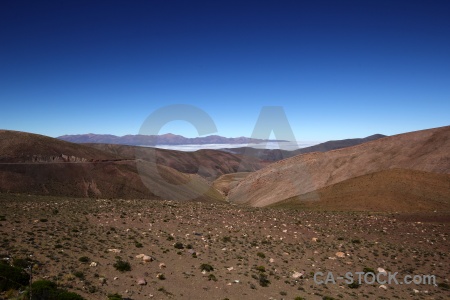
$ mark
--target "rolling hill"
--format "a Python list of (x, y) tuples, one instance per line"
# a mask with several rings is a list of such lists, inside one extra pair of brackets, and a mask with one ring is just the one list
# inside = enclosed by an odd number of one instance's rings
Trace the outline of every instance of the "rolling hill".
[(128, 159), (112, 153), (99, 150), (85, 145), (75, 144), (39, 135), (13, 131), (1, 130), (0, 135), (0, 192), (7, 193), (24, 193), (45, 195), (79, 197), (110, 198), (123, 198), (127, 199), (140, 198), (178, 200), (221, 201), (224, 197), (212, 187), (210, 183), (198, 175), (194, 174), (185, 174), (169, 167), (141, 160)]
[[(300, 155), (276, 162), (259, 171), (252, 173), (243, 180), (227, 195), (230, 202), (244, 204), (258, 207), (272, 205), (285, 200), (292, 204), (293, 198), (298, 205), (298, 199), (320, 199), (321, 195), (327, 195), (324, 199), (331, 199), (335, 191), (343, 191), (336, 194), (344, 195), (346, 191), (351, 191), (352, 179), (366, 175), (396, 169), (401, 169), (403, 173), (389, 173), (389, 176), (407, 178), (404, 172), (419, 171), (434, 174), (429, 176), (421, 174), (411, 173), (410, 177), (421, 182), (418, 178), (426, 178), (427, 185), (435, 182), (444, 195), (444, 199), (450, 200), (450, 188), (446, 188), (446, 177), (450, 172), (450, 126), (438, 128), (407, 133), (383, 138), (359, 145), (326, 152), (317, 152)], [(370, 190), (364, 191), (364, 185), (358, 185), (362, 187), (337, 199), (331, 207), (338, 207), (337, 201), (358, 201), (359, 193), (367, 200), (371, 194), (373, 201), (380, 201), (387, 198), (383, 197), (385, 182), (382, 175), (374, 177)], [(405, 188), (397, 190), (396, 193), (406, 195), (410, 187), (404, 184)], [(376, 209), (383, 210), (382, 202), (373, 205)], [(348, 180), (348, 185), (329, 187)], [(424, 185), (418, 185), (419, 190), (428, 191)], [(320, 190), (328, 186), (333, 192), (326, 190)], [(376, 190), (378, 197), (373, 196)]]
[(377, 211), (398, 211), (419, 212), (441, 210), (450, 211), (450, 201), (449, 197), (450, 185), (450, 174), (438, 174), (420, 171), (400, 169), (389, 169), (345, 180), (341, 182), (321, 188), (315, 191), (290, 198), (271, 205), (272, 207), (295, 208), (319, 210)]
[(353, 146), (361, 144), (382, 138), (387, 136), (380, 134), (376, 134), (363, 138), (359, 138), (339, 140), (335, 140), (329, 141), (315, 145), (291, 151), (279, 149), (260, 149), (248, 147), (232, 148), (226, 148), (222, 150), (236, 154), (244, 155), (248, 157), (253, 157), (265, 161), (276, 161), (295, 156), (300, 154), (304, 154), (314, 152), (324, 152), (344, 148)]
[(120, 159), (119, 156), (81, 145), (67, 142), (41, 135), (9, 130), (0, 130), (0, 162), (6, 163), (25, 162), (72, 162), (110, 160)]

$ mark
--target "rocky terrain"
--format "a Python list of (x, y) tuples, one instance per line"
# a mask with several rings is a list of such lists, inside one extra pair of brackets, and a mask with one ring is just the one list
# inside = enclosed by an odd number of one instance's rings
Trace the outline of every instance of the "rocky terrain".
[[(100, 144), (75, 144), (38, 135), (9, 131), (0, 131), (0, 289), (0, 299), (24, 300), (29, 282), (12, 282), (19, 271), (22, 280), (32, 265), (33, 282), (39, 284), (46, 280), (70, 299), (77, 300), (75, 292), (85, 299), (219, 299), (406, 299), (448, 299), (450, 295), (449, 271), (450, 195), (450, 126), (377, 139), (366, 143), (331, 151), (307, 153), (271, 163), (258, 158), (211, 150), (187, 153), (149, 148)], [(420, 284), (389, 284), (377, 281), (359, 284), (337, 279), (335, 283), (319, 284), (314, 279), (316, 272), (323, 272), (317, 279), (324, 280), (329, 271), (337, 277), (351, 272), (356, 280), (359, 272), (364, 275), (398, 272), (397, 278), (401, 283), (405, 276), (433, 275), (436, 282)]]
[[(232, 205), (189, 202), (134, 200), (83, 199), (0, 194), (0, 214), (1, 258), (24, 265), (24, 260), (33, 264), (33, 280), (47, 279), (55, 282), (60, 287), (79, 294), (86, 299), (108, 299), (106, 295), (117, 294), (129, 299), (342, 299), (446, 299), (450, 298), (449, 249), (450, 219), (448, 214), (435, 213), (396, 214), (392, 213), (344, 212), (326, 212), (319, 210), (293, 210), (241, 207)], [(331, 272), (341, 277), (347, 272), (397, 272), (400, 281), (407, 275), (436, 275), (436, 285), (422, 284), (349, 284), (339, 280), (334, 284), (318, 284), (314, 282), (314, 272)], [(17, 295), (17, 291), (11, 290), (0, 297), (11, 299)]]

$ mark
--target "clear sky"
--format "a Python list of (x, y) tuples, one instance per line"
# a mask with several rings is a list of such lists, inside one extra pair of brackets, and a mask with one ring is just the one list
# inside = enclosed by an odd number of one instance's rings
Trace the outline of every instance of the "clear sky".
[[(53, 136), (87, 133), (136, 134), (146, 117), (157, 109), (170, 104), (188, 104), (197, 106), (209, 114), (216, 124), (219, 134), (227, 137), (250, 136), (262, 106), (282, 106), (298, 140), (313, 141), (358, 137), (379, 133), (388, 135), (429, 128), (450, 125), (450, 1), (242, 1), (223, 0), (193, 1), (79, 1), (31, 1), (7, 0), (0, 3), (0, 128), (18, 130)], [(194, 137), (198, 135), (191, 125), (179, 120), (164, 127), (161, 133), (168, 132)]]

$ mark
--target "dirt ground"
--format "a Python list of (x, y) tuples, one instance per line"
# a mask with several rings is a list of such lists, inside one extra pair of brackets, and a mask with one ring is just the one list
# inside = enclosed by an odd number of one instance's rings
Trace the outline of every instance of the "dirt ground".
[[(405, 299), (450, 299), (449, 281), (450, 277), (450, 213), (401, 215), (392, 213), (332, 212), (241, 207), (233, 205), (167, 201), (82, 199), (5, 194), (0, 194), (0, 254), (3, 259), (32, 258), (34, 266), (33, 280), (46, 278), (71, 291), (78, 293), (87, 299), (107, 299), (108, 294), (117, 293), (129, 299), (297, 299)], [(372, 272), (379, 273), (378, 267), (388, 272), (398, 272), (397, 280), (401, 281), (405, 275), (436, 275), (436, 285), (428, 284), (374, 284), (349, 285), (342, 280), (326, 284), (314, 283), (314, 272), (331, 272), (337, 277), (349, 272)], [(118, 260), (130, 263), (130, 270), (121, 272), (114, 266)], [(145, 280), (146, 285), (139, 285), (138, 280)], [(149, 262), (145, 262), (140, 254), (144, 254)], [(321, 281), (327, 276), (318, 276)]]

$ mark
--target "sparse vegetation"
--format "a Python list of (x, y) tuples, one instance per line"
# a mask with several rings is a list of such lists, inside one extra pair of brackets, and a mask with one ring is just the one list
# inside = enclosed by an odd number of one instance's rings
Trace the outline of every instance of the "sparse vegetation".
[(83, 300), (84, 298), (78, 294), (61, 289), (57, 287), (56, 283), (46, 280), (38, 280), (32, 284), (31, 288), (32, 292), (32, 299), (35, 300), (44, 300), (42, 299), (49, 300)]
[(200, 268), (202, 272), (203, 271), (210, 272), (214, 270), (214, 269), (211, 265), (207, 264), (201, 264)]
[(268, 278), (266, 274), (260, 273), (259, 276), (259, 282), (260, 286), (265, 287), (266, 287), (270, 284), (270, 280), (268, 280)]
[[(46, 276), (61, 289), (65, 289), (87, 299), (108, 299), (105, 295), (128, 291), (124, 298), (139, 299), (138, 295), (154, 294), (154, 298), (183, 298), (206, 287), (212, 298), (225, 299), (224, 293), (211, 287), (218, 286), (239, 286), (238, 290), (229, 287), (227, 297), (232, 299), (241, 297), (235, 291), (246, 293), (249, 299), (258, 299), (270, 294), (281, 299), (308, 299), (312, 294), (319, 298), (332, 296), (338, 299), (355, 299), (359, 294), (382, 299), (403, 299), (411, 296), (411, 287), (401, 286), (386, 289), (378, 288), (379, 284), (355, 286), (339, 285), (315, 285), (312, 279), (316, 270), (328, 270), (332, 265), (334, 274), (343, 274), (349, 270), (349, 262), (355, 271), (374, 272), (380, 267), (390, 272), (400, 271), (405, 274), (437, 274), (438, 286), (428, 286), (429, 295), (439, 299), (446, 299), (449, 292), (445, 270), (436, 267), (449, 261), (445, 240), (450, 232), (448, 223), (398, 221), (402, 216), (384, 214), (316, 212), (281, 210), (236, 208), (221, 204), (178, 203), (166, 201), (91, 200), (53, 199), (49, 201), (42, 197), (25, 197), (16, 203), (0, 193), (0, 205), (6, 208), (2, 214), (9, 220), (16, 220), (21, 222), (4, 222), (0, 230), (0, 266), (14, 265), (25, 278), (21, 285), (6, 289), (0, 297), (22, 300), (18, 291), (28, 289), (28, 266), (33, 265), (33, 276), (36, 281)], [(46, 218), (53, 207), (60, 211), (47, 222), (39, 222), (39, 218)], [(181, 275), (189, 285), (174, 285)], [(199, 220), (205, 232), (197, 234)], [(337, 251), (345, 253), (345, 258), (335, 257)], [(304, 272), (303, 276), (294, 279), (296, 272)], [(144, 262), (142, 254), (154, 258)], [(371, 228), (370, 232), (361, 231), (362, 226)], [(175, 242), (182, 244), (183, 249), (176, 249)], [(245, 220), (246, 226), (240, 226), (239, 220)], [(359, 239), (362, 244), (353, 243), (352, 239)], [(384, 235), (383, 231), (400, 233)], [(135, 248), (139, 241), (145, 247)], [(313, 237), (320, 239), (320, 243), (313, 241)], [(223, 237), (229, 237), (230, 241), (224, 242)], [(8, 260), (7, 252), (14, 259)], [(300, 218), (301, 225), (295, 225)], [(16, 209), (20, 204), (24, 209)], [(66, 293), (61, 297), (71, 297)], [(167, 239), (173, 235), (174, 240)]]
[(18, 289), (28, 285), (30, 276), (22, 269), (17, 267), (14, 267), (4, 263), (0, 263), (0, 291), (6, 291), (12, 289)]
[(123, 300), (123, 298), (120, 294), (116, 293), (112, 294), (109, 294), (108, 296), (108, 300)]
[(179, 242), (176, 242), (174, 245), (175, 248), (178, 249), (184, 249), (184, 247), (183, 243)]
[(83, 256), (79, 258), (79, 261), (83, 263), (87, 263), (91, 260), (86, 256)]
[(209, 274), (208, 276), (208, 280), (211, 281), (218, 281), (214, 274)]
[(115, 267), (115, 269), (121, 272), (131, 271), (131, 266), (129, 262), (124, 261), (120, 259), (115, 262), (113, 266)]

